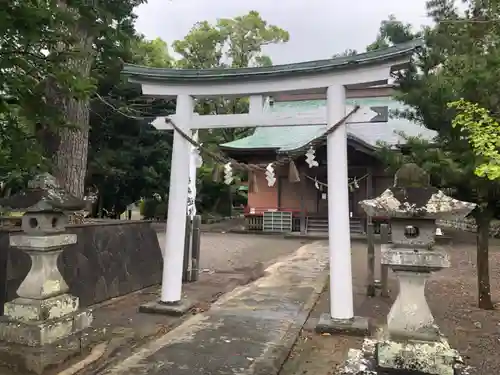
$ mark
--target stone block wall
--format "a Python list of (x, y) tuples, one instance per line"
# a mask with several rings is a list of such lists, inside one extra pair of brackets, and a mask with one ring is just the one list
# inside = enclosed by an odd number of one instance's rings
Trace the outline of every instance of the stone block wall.
[[(98, 223), (75, 225), (68, 226), (68, 232), (78, 234), (78, 242), (66, 249), (59, 259), (59, 268), (70, 288), (70, 293), (79, 297), (81, 306), (87, 306), (135, 291), (161, 282), (162, 262), (162, 256), (156, 233), (148, 221), (114, 221), (107, 223)], [(29, 269), (31, 263), (29, 257), (20, 251), (9, 249), (9, 234), (14, 229), (0, 231), (0, 298), (9, 301), (16, 298), (16, 291)]]

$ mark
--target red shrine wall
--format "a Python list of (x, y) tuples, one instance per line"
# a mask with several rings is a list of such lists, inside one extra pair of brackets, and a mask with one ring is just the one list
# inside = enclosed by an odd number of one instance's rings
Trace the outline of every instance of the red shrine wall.
[[(291, 183), (288, 179), (288, 177), (283, 177), (280, 179), (281, 199), (281, 205), (284, 209), (300, 211), (301, 201), (301, 183)], [(318, 193), (311, 180), (306, 180), (304, 188), (304, 204), (306, 213), (313, 213), (317, 212), (317, 199)]]
[(257, 191), (251, 192), (250, 190), (248, 193), (248, 207), (255, 210), (256, 212), (260, 212), (265, 211), (269, 209), (278, 209), (278, 190), (276, 189), (276, 185), (272, 187), (269, 187), (265, 178), (265, 172), (256, 172), (257, 187), (258, 187)]
[[(258, 214), (271, 209), (277, 209), (285, 211), (291, 211), (299, 215), (301, 204), (301, 182), (294, 183), (288, 181), (288, 177), (284, 176), (280, 176), (279, 187), (278, 182), (272, 187), (268, 187), (264, 172), (256, 174), (258, 192), (248, 192), (248, 213), (254, 213)], [(304, 201), (306, 214), (326, 214), (327, 210), (327, 199), (322, 199), (322, 192), (317, 190), (313, 181), (306, 179), (304, 189)], [(358, 181), (359, 188), (350, 192), (350, 210), (354, 217), (362, 217), (366, 215), (357, 202), (370, 197), (367, 196), (367, 178)], [(372, 182), (372, 197), (379, 196), (382, 192), (393, 184), (393, 178), (384, 174), (383, 170), (375, 170)], [(350, 177), (356, 175), (359, 179), (364, 175), (365, 171), (359, 171), (359, 173), (350, 173)]]
[[(258, 192), (248, 192), (248, 207), (251, 212), (252, 208), (256, 214), (271, 209), (278, 209), (286, 211), (294, 211), (299, 212), (301, 207), (301, 182), (293, 183), (289, 182), (287, 177), (279, 177), (279, 182), (280, 186), (278, 189), (278, 182), (273, 186), (269, 188), (264, 172), (256, 174)], [(305, 208), (307, 213), (317, 213), (317, 201), (319, 192), (316, 189), (312, 181), (307, 180), (305, 184), (305, 190), (304, 198)]]

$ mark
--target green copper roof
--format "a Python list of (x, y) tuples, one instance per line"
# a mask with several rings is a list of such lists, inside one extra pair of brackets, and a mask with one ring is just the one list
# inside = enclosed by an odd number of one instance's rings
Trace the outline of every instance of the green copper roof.
[(145, 80), (174, 81), (194, 81), (198, 82), (203, 81), (241, 79), (283, 76), (295, 75), (354, 68), (360, 65), (378, 64), (387, 61), (396, 60), (411, 55), (416, 49), (422, 45), (422, 40), (417, 40), (393, 46), (389, 48), (372, 51), (351, 56), (341, 57), (330, 59), (297, 63), (270, 66), (266, 67), (239, 68), (195, 69), (176, 69), (156, 68), (125, 64), (122, 73), (134, 78)]
[[(256, 128), (253, 135), (231, 142), (220, 145), (223, 149), (240, 150), (271, 149), (280, 152), (290, 152), (296, 150), (325, 133), (326, 126), (313, 126), (267, 127)], [(429, 140), (436, 136), (435, 132), (410, 121), (390, 116), (389, 122), (347, 124), (348, 137), (371, 147), (376, 147), (378, 141), (386, 142), (392, 145), (403, 143), (402, 137), (396, 133), (402, 132), (409, 136), (421, 136)], [(306, 101), (276, 102), (271, 109), (275, 112), (305, 110), (326, 106), (325, 100), (310, 100)], [(358, 104), (362, 106), (388, 106), (390, 110), (404, 110), (404, 105), (390, 97), (381, 97), (377, 98), (348, 99), (345, 104)]]

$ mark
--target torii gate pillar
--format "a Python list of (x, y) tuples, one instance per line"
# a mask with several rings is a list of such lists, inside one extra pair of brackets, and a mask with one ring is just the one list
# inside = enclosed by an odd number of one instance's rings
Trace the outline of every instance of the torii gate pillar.
[[(176, 114), (171, 118), (186, 135), (197, 129), (250, 127), (261, 126), (286, 126), (335, 125), (346, 115), (345, 94), (346, 87), (356, 87), (387, 83), (391, 71), (405, 66), (418, 44), (410, 43), (378, 51), (343, 58), (262, 68), (190, 70), (148, 68), (126, 65), (123, 72), (131, 76), (131, 81), (142, 84), (143, 94), (151, 96), (177, 98)], [(363, 333), (368, 329), (367, 319), (354, 317), (353, 302), (348, 194), (347, 157), (347, 131), (345, 122), (327, 137), (329, 238), (330, 270), (330, 312), (321, 317), (317, 329), (320, 333), (337, 331)], [(161, 299), (155, 308), (156, 312), (181, 313), (188, 310), (190, 305), (181, 299), (184, 237), (188, 191), (190, 152), (189, 143), (176, 132), (173, 146)], [(276, 92), (327, 92), (327, 108), (306, 112), (273, 114), (263, 111), (264, 97)], [(250, 97), (250, 112), (246, 114), (193, 116), (193, 98), (218, 97)], [(367, 109), (357, 112), (346, 121), (351, 123), (368, 122), (377, 114)], [(171, 129), (170, 125), (154, 120), (153, 125), (160, 129)]]
[[(347, 139), (346, 125), (342, 124), (337, 130), (327, 136), (327, 172), (328, 194), (328, 226), (330, 273), (330, 307), (331, 317), (338, 319), (353, 319), (353, 293), (352, 284), (350, 230), (349, 199), (348, 182)], [(329, 124), (335, 124), (341, 119), (345, 110), (345, 89), (342, 85), (327, 87), (327, 116)]]
[[(172, 154), (170, 180), (168, 202), (168, 212), (164, 254), (164, 263), (162, 277), (162, 287), (160, 301), (175, 304), (181, 300), (182, 281), (186, 218), (186, 203), (188, 199), (188, 188), (190, 175), (191, 159), (191, 146), (187, 140), (182, 137), (179, 133), (174, 132), (174, 140), (172, 150)], [(185, 130), (185, 133), (192, 135), (189, 130), (191, 118), (193, 114), (193, 98), (188, 95), (178, 95), (176, 105), (177, 126)], [(188, 304), (184, 304), (185, 308), (189, 308)], [(179, 205), (179, 202), (183, 203), (183, 206)]]

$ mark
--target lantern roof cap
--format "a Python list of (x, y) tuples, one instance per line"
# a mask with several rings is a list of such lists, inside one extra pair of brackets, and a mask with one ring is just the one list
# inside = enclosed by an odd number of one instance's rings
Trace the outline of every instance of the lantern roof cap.
[(394, 186), (385, 190), (380, 196), (373, 199), (361, 201), (360, 204), (365, 211), (370, 216), (386, 216), (390, 219), (394, 218), (409, 219), (428, 219), (432, 220), (441, 219), (461, 219), (468, 215), (476, 206), (476, 204), (468, 202), (461, 201), (448, 196), (442, 191), (430, 185), (429, 175), (421, 168), (415, 164), (410, 163), (402, 166), (395, 175)]
[(62, 212), (67, 211), (76, 211), (85, 208), (85, 201), (70, 194), (60, 187), (55, 177), (47, 173), (43, 173), (34, 177), (28, 184), (28, 188), (18, 193), (6, 198), (0, 199), (0, 207), (5, 209), (29, 212), (58, 211)]

